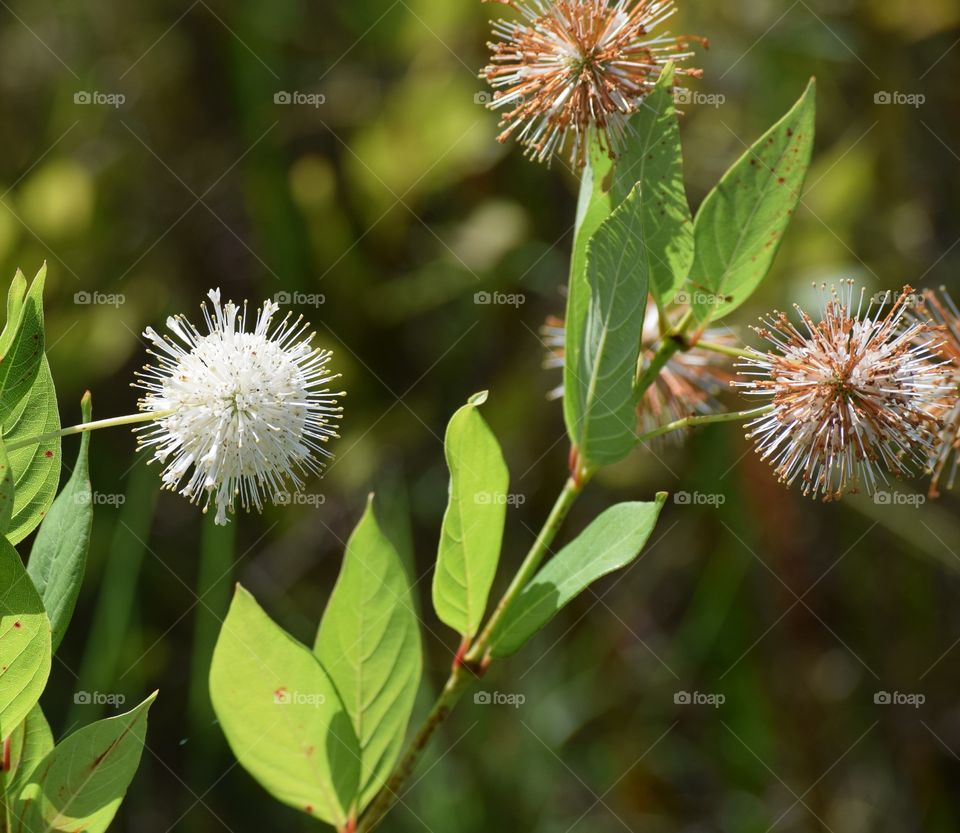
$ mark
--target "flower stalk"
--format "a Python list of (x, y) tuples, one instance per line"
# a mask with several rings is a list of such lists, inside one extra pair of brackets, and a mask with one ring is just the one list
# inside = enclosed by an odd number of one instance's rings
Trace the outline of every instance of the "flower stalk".
[(100, 429), (139, 424), (172, 415), (176, 410), (170, 409), (165, 411), (133, 414), (82, 423), (55, 431), (42, 434), (8, 443), (4, 446), (7, 452), (63, 437), (70, 436)]

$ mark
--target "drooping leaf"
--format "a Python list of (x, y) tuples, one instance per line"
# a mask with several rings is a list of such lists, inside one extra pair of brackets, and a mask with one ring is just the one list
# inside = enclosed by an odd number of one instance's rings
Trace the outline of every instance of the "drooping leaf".
[[(590, 290), (587, 278), (587, 245), (601, 224), (608, 218), (614, 207), (611, 191), (614, 164), (608, 152), (601, 144), (595, 132), (591, 132), (586, 162), (582, 173), (576, 212), (569, 278), (567, 290), (566, 320), (568, 328), (571, 322), (582, 322), (586, 317), (590, 301)], [(578, 363), (579, 343), (571, 343), (568, 333), (565, 346), (564, 391), (576, 386), (576, 380), (568, 366), (570, 362)], [(567, 413), (571, 403), (564, 396), (564, 409), (568, 424), (575, 416)]]
[(372, 499), (348, 542), (340, 574), (318, 629), (314, 651), (342, 697), (358, 737), (361, 767), (357, 811), (362, 811), (385, 781), (400, 751), (416, 695), (422, 667), (421, 644), (407, 576), (397, 552), (382, 531), (373, 512)]
[(215, 648), (210, 673), (210, 690), (213, 707), (229, 744), (239, 763), (277, 800), (341, 828), (357, 795), (360, 770), (360, 748), (350, 717), (332, 681), (315, 655), (274, 623), (246, 590), (238, 586)]
[(52, 732), (38, 703), (33, 707), (24, 720), (16, 728), (10, 736), (9, 753), (9, 769), (6, 774), (6, 779), (8, 802), (12, 803), (27, 785), (38, 764), (54, 747)]
[(694, 225), (695, 255), (691, 269), (689, 287), (696, 316), (703, 321), (719, 318), (730, 313), (746, 300), (769, 271), (789, 221), (800, 199), (802, 187), (811, 158), (815, 125), (815, 83), (812, 78), (804, 93), (790, 111), (744, 153), (706, 197), (697, 214)]
[(30, 390), (38, 373), (44, 353), (44, 328), (42, 296), (46, 272), (46, 263), (41, 268), (24, 297), (21, 292), (22, 284), (15, 278), (8, 297), (8, 312), (12, 312), (16, 318), (7, 321), (4, 329), (0, 335), (0, 423), (6, 424), (9, 415)]
[[(71, 618), (84, 576), (93, 515), (91, 486), (89, 477), (88, 454), (90, 432), (84, 432), (81, 437), (78, 457), (71, 476), (43, 519), (34, 542), (27, 567), (29, 575), (40, 593), (51, 622), (53, 651), (57, 650)], [(91, 399), (89, 392), (81, 400), (82, 422), (89, 422), (92, 416)]]
[[(55, 497), (60, 478), (61, 444), (59, 437), (8, 450), (8, 456), (15, 483), (15, 497), (13, 513), (7, 536), (14, 545), (27, 536), (43, 519)], [(53, 381), (45, 355), (41, 359), (39, 372), (26, 395), (7, 416), (0, 426), (5, 443), (10, 447), (21, 440), (60, 431), (60, 421)]]
[(693, 223), (684, 185), (679, 125), (673, 95), (674, 68), (672, 64), (664, 68), (656, 85), (631, 120), (631, 130), (625, 146), (616, 163), (612, 192), (613, 204), (618, 206), (636, 185), (640, 187), (639, 235), (642, 241), (639, 251), (646, 263), (650, 291), (661, 308), (676, 301), (676, 292), (687, 278), (694, 255)]
[(46, 684), (51, 664), (51, 634), (50, 625), (41, 600), (13, 546), (0, 535), (0, 738), (6, 737), (17, 727), (37, 702)]
[(95, 722), (73, 733), (51, 750), (35, 768), (28, 783), (14, 803), (14, 833), (76, 833), (103, 833), (111, 822), (139, 765), (147, 726), (147, 713), (156, 696), (155, 692), (129, 712)]
[(509, 475), (498, 442), (477, 409), (487, 400), (487, 392), (481, 392), (473, 396), (450, 420), (445, 437), (445, 453), (451, 476), (448, 505), (443, 519), (437, 562), (432, 589), (434, 606), (440, 620), (467, 637), (475, 634), (482, 620), (499, 559), (508, 497)]
[(514, 652), (551, 620), (556, 613), (597, 579), (625, 566), (637, 557), (653, 530), (666, 497), (665, 493), (660, 493), (654, 502), (630, 502), (618, 504), (605, 510), (583, 532), (542, 567), (520, 594), (492, 636), (492, 653), (496, 656), (505, 656)]
[[(639, 188), (634, 188), (591, 238), (587, 251), (587, 278), (589, 289), (589, 304), (584, 318), (567, 322), (564, 395), (567, 429), (572, 442), (584, 460), (597, 465), (610, 464), (623, 458), (635, 446), (635, 406), (633, 392), (648, 291), (647, 262), (642, 253), (644, 242), (642, 238), (643, 214)], [(572, 356), (568, 348), (575, 343), (579, 347)]]

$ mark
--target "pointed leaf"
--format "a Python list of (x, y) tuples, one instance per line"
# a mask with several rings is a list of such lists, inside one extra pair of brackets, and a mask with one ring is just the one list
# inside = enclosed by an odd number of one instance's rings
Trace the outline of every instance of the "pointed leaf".
[(443, 518), (437, 561), (432, 588), (434, 606), (440, 620), (468, 638), (476, 633), (483, 617), (499, 558), (506, 513), (509, 474), (496, 438), (478, 411), (478, 407), (487, 400), (487, 392), (481, 392), (473, 396), (450, 420), (445, 437), (445, 455), (451, 474), (448, 505)]
[(41, 600), (13, 546), (0, 535), (0, 738), (8, 736), (24, 719), (37, 702), (46, 684), (51, 664), (51, 638), (50, 625)]
[(576, 343), (580, 347), (573, 356), (567, 354), (564, 397), (568, 434), (584, 460), (597, 465), (610, 464), (623, 458), (635, 446), (636, 424), (633, 390), (646, 306), (648, 281), (642, 239), (643, 211), (639, 188), (635, 188), (600, 227), (588, 244), (587, 275), (590, 293), (589, 306), (584, 320), (567, 322), (566, 347)]
[(619, 205), (637, 184), (640, 188), (639, 234), (643, 244), (639, 250), (646, 263), (650, 289), (661, 307), (674, 302), (676, 293), (688, 276), (694, 253), (692, 218), (684, 186), (679, 125), (674, 103), (673, 81), (674, 75), (673, 65), (669, 64), (662, 72), (656, 85), (633, 118), (627, 144), (616, 163), (612, 194), (614, 205)]
[(352, 723), (332, 680), (313, 653), (274, 623), (246, 590), (238, 586), (215, 648), (210, 673), (211, 700), (222, 729), (239, 763), (276, 799), (331, 824), (342, 828), (357, 794), (360, 765), (360, 749)]
[(10, 737), (9, 769), (6, 775), (7, 795), (10, 802), (18, 796), (26, 786), (40, 761), (54, 748), (52, 733), (38, 703), (30, 711), (24, 721), (19, 724)]
[(0, 438), (0, 535), (5, 535), (8, 531), (11, 524), (15, 498), (14, 475), (9, 462), (4, 442)]
[(358, 737), (361, 763), (358, 811), (362, 811), (386, 780), (401, 748), (421, 677), (422, 660), (417, 618), (413, 608), (407, 575), (397, 552), (381, 530), (370, 503), (348, 542), (342, 568), (319, 627), (314, 650), (342, 697)]
[(803, 95), (788, 113), (744, 153), (706, 197), (697, 214), (694, 226), (695, 252), (689, 287), (696, 315), (701, 320), (718, 319), (740, 306), (752, 293), (769, 271), (787, 226), (800, 199), (802, 187), (811, 158), (815, 123), (815, 82), (812, 78)]
[(492, 653), (496, 656), (505, 656), (514, 652), (553, 618), (556, 613), (597, 579), (628, 564), (638, 556), (653, 530), (666, 497), (666, 493), (659, 493), (655, 502), (627, 502), (610, 507), (594, 520), (576, 539), (565, 547), (544, 566), (523, 590), (492, 636)]
[(8, 320), (0, 338), (0, 422), (5, 423), (9, 415), (30, 389), (38, 373), (44, 350), (43, 291), (46, 269), (44, 264), (24, 297), (20, 299), (20, 283), (16, 277), (8, 297), (8, 311), (15, 315), (14, 319)]
[[(84, 576), (93, 515), (91, 486), (89, 477), (88, 454), (90, 432), (84, 432), (81, 437), (78, 457), (72, 474), (42, 522), (33, 545), (27, 567), (29, 575), (40, 593), (51, 621), (53, 651), (59, 646), (73, 613)], [(82, 421), (87, 422), (92, 418), (91, 398), (88, 392), (81, 401)]]
[(14, 833), (75, 833), (103, 833), (111, 822), (139, 765), (147, 727), (147, 713), (156, 696), (155, 692), (131, 711), (90, 724), (71, 734), (44, 757), (34, 770), (28, 784), (14, 802)]

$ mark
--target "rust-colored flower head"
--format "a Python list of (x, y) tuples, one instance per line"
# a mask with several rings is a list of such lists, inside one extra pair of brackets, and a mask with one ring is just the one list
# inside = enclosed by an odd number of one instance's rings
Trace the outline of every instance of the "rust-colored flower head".
[[(504, 108), (498, 140), (504, 142), (513, 135), (525, 148), (526, 155), (542, 162), (567, 149), (571, 163), (581, 168), (585, 161), (588, 131), (593, 127), (612, 156), (621, 144), (629, 115), (635, 112), (656, 83), (664, 63), (690, 58), (689, 42), (707, 43), (701, 38), (650, 34), (676, 12), (673, 0), (493, 0), (516, 10), (520, 20), (497, 20), (492, 28), (497, 41), (490, 44), (491, 61), (481, 74), (496, 90), (490, 108)], [(701, 76), (700, 69), (677, 68), (677, 75)]]
[(872, 315), (869, 307), (863, 317), (864, 292), (854, 308), (852, 282), (846, 282), (839, 291), (822, 288), (825, 298), (819, 323), (795, 306), (802, 324), (797, 326), (782, 312), (767, 317), (755, 331), (773, 345), (773, 350), (742, 360), (739, 373), (744, 380), (733, 383), (748, 394), (771, 399), (772, 410), (749, 423), (749, 434), (762, 458), (770, 461), (781, 482), (791, 484), (799, 477), (802, 493), (834, 500), (846, 491), (856, 491), (861, 484), (872, 494), (886, 478), (884, 471), (903, 477), (925, 467), (935, 448), (942, 427), (939, 402), (950, 392), (949, 370), (937, 353), (940, 335), (926, 322), (909, 317), (911, 290), (906, 286), (884, 315), (882, 303)]
[(928, 463), (932, 476), (929, 491), (930, 497), (938, 497), (942, 477), (947, 473), (945, 488), (953, 489), (956, 477), (960, 452), (960, 310), (944, 287), (939, 294), (930, 289), (924, 291), (916, 312), (920, 320), (930, 320), (937, 326), (939, 338), (938, 352), (947, 361), (951, 376), (951, 388), (939, 402), (938, 416), (943, 424)]

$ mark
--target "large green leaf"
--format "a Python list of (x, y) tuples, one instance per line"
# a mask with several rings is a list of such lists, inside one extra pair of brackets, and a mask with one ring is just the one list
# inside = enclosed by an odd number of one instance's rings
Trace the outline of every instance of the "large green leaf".
[(687, 278), (694, 255), (693, 225), (684, 185), (679, 127), (673, 92), (674, 70), (669, 64), (663, 71), (655, 87), (631, 121), (631, 130), (627, 143), (616, 164), (612, 191), (613, 205), (619, 205), (637, 184), (640, 188), (640, 203), (639, 232), (643, 245), (639, 247), (640, 255), (644, 258), (651, 291), (661, 307), (674, 302), (677, 290)]
[(694, 226), (695, 255), (690, 274), (690, 289), (697, 317), (702, 320), (716, 319), (728, 314), (746, 300), (769, 271), (789, 221), (800, 199), (802, 187), (811, 158), (815, 125), (815, 83), (812, 78), (804, 93), (790, 111), (744, 153), (706, 197), (697, 214)]
[(341, 571), (318, 630), (314, 651), (338, 690), (349, 713), (359, 741), (361, 769), (357, 812), (362, 811), (385, 781), (399, 753), (416, 695), (422, 667), (421, 644), (407, 576), (399, 556), (381, 529), (374, 514), (371, 501), (348, 542)]
[(11, 525), (15, 499), (15, 493), (14, 474), (10, 465), (4, 442), (0, 437), (0, 535), (6, 535)]
[[(586, 317), (590, 300), (590, 290), (587, 280), (587, 245), (601, 224), (608, 218), (614, 207), (611, 192), (614, 164), (609, 154), (601, 145), (595, 132), (591, 132), (586, 164), (582, 173), (576, 212), (569, 278), (567, 290), (566, 320), (568, 328), (571, 322), (582, 322)], [(567, 334), (565, 346), (564, 390), (576, 387), (576, 380), (570, 369), (570, 363), (578, 363), (579, 344), (572, 342)], [(565, 396), (564, 408), (568, 423), (576, 416), (567, 413), (570, 404)]]
[[(587, 278), (590, 296), (586, 315), (581, 319), (567, 322), (566, 337), (567, 349), (564, 399), (568, 434), (584, 460), (597, 465), (610, 464), (623, 458), (636, 444), (635, 402), (633, 393), (647, 298), (648, 280), (646, 259), (643, 255), (643, 211), (639, 188), (634, 188), (592, 237), (587, 252)], [(579, 346), (572, 356), (568, 349), (574, 344)]]
[(487, 400), (487, 392), (481, 392), (473, 396), (450, 420), (445, 437), (445, 455), (451, 474), (448, 505), (443, 519), (436, 567), (432, 588), (434, 606), (440, 620), (467, 637), (474, 635), (481, 624), (499, 558), (508, 498), (509, 474), (497, 440), (478, 411), (478, 407)]
[(0, 335), (0, 422), (5, 424), (9, 415), (31, 388), (37, 376), (44, 353), (44, 328), (42, 296), (46, 272), (44, 263), (25, 295), (22, 291), (22, 274), (15, 277), (8, 296), (8, 313), (13, 315)]
[(156, 692), (131, 711), (83, 727), (58, 744), (35, 768), (27, 785), (14, 803), (14, 833), (76, 833), (102, 833), (111, 822), (139, 765), (147, 726), (147, 713), (156, 696)]
[(0, 738), (6, 737), (18, 726), (38, 700), (46, 684), (51, 664), (51, 636), (50, 625), (41, 600), (13, 546), (0, 535)]
[(332, 681), (315, 655), (274, 623), (246, 590), (238, 586), (215, 648), (210, 674), (211, 700), (222, 729), (239, 763), (276, 799), (341, 828), (357, 795), (360, 770), (360, 747), (348, 713)]
[(38, 703), (30, 711), (23, 722), (19, 724), (10, 736), (9, 749), (9, 768), (5, 776), (8, 804), (12, 805), (14, 799), (19, 796), (28, 783), (38, 764), (54, 747), (52, 733)]
[[(32, 548), (27, 570), (41, 596), (51, 622), (53, 651), (58, 647), (71, 618), (84, 576), (93, 515), (91, 486), (89, 477), (88, 452), (90, 433), (85, 431), (81, 437), (78, 457), (72, 474), (42, 522)], [(81, 402), (82, 422), (90, 421), (92, 414), (90, 393), (86, 393)]]
[[(61, 443), (59, 437), (7, 451), (15, 482), (15, 497), (12, 520), (6, 536), (15, 544), (27, 536), (42, 520), (54, 500), (60, 476)], [(0, 426), (4, 441), (10, 445), (29, 438), (60, 431), (60, 421), (53, 381), (46, 357), (42, 357), (39, 372), (26, 395), (5, 418)]]
[(565, 547), (545, 565), (522, 591), (492, 636), (492, 653), (496, 656), (505, 656), (515, 651), (552, 619), (557, 612), (597, 579), (626, 565), (638, 555), (652, 533), (666, 496), (660, 492), (654, 502), (630, 502), (618, 504), (605, 510), (573, 541)]

